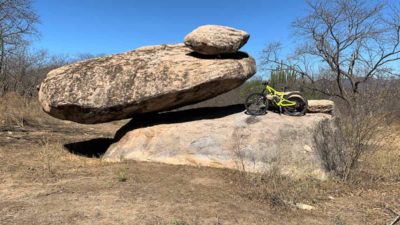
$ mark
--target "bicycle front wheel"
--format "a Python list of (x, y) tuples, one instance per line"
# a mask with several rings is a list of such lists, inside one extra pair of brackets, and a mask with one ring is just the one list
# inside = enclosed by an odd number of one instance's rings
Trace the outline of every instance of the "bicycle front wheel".
[(265, 114), (268, 108), (268, 101), (266, 97), (263, 94), (259, 93), (254, 93), (250, 95), (249, 95), (246, 100), (245, 103), (246, 110), (248, 114), (253, 115), (261, 115)]

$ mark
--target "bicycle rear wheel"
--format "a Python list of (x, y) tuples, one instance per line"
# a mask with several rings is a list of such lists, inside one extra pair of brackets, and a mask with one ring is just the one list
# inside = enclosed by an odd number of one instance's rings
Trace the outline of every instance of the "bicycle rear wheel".
[(290, 101), (296, 102), (297, 103), (293, 106), (288, 106), (284, 107), (285, 113), (291, 116), (298, 116), (305, 115), (306, 112), (308, 107), (308, 102), (306, 98), (302, 95), (298, 93), (294, 93), (287, 95), (285, 98)]

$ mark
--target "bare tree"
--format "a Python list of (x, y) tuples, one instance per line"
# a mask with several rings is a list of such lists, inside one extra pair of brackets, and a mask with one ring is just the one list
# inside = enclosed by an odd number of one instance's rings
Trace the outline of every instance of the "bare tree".
[[(304, 87), (331, 97), (336, 102), (335, 133), (324, 133), (323, 127), (316, 132), (322, 136), (319, 149), (327, 162), (327, 169), (333, 170), (346, 180), (351, 176), (358, 164), (359, 159), (367, 152), (377, 150), (376, 140), (383, 141), (382, 137), (390, 137), (391, 133), (387, 126), (393, 119), (398, 117), (400, 110), (398, 102), (398, 79), (386, 79), (394, 75), (398, 75), (400, 71), (400, 5), (398, 1), (332, 0), (309, 0), (308, 5), (309, 10), (308, 15), (293, 22), (294, 34), (298, 44), (293, 53), (285, 58), (279, 55), (281, 47), (280, 43), (271, 43), (264, 49), (261, 61), (261, 68), (267, 70), (273, 70), (277, 69), (294, 71), (297, 76), (301, 76)], [(332, 144), (327, 143), (331, 139)]]
[(5, 70), (7, 69), (6, 61), (9, 56), (14, 54), (21, 46), (26, 46), (29, 42), (27, 38), (28, 35), (37, 34), (36, 30), (34, 26), (38, 21), (38, 17), (32, 8), (32, 4), (31, 0), (0, 0), (0, 81), (5, 79), (6, 74)]
[(274, 69), (278, 64), (283, 65), (285, 69), (294, 71), (314, 83), (320, 74), (328, 74), (336, 84), (335, 90), (324, 90), (315, 86), (311, 87), (327, 95), (338, 97), (349, 102), (349, 97), (357, 93), (361, 84), (378, 75), (392, 75), (396, 73), (395, 66), (400, 60), (400, 11), (398, 7), (382, 1), (344, 0), (316, 0), (307, 2), (310, 10), (308, 15), (295, 21), (293, 25), (296, 36), (301, 43), (292, 55), (285, 60), (279, 57), (278, 52), (280, 47), (279, 43), (272, 43), (264, 50), (261, 61), (264, 69)]

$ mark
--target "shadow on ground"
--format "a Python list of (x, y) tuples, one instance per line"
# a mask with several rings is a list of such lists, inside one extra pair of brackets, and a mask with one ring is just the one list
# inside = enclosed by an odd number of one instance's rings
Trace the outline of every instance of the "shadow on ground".
[(85, 156), (91, 158), (98, 158), (104, 154), (107, 150), (110, 145), (114, 143), (114, 139), (108, 138), (96, 138), (96, 139), (66, 144), (64, 146), (68, 151), (74, 154)]

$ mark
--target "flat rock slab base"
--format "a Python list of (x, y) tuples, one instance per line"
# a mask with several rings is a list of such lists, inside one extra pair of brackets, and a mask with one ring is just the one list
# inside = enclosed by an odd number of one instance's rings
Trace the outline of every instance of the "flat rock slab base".
[(309, 114), (299, 117), (293, 117), (285, 115), (281, 115), (271, 112), (263, 116), (249, 116), (244, 113), (242, 106), (233, 106), (220, 108), (207, 108), (165, 113), (156, 115), (149, 115), (134, 119), (118, 131), (116, 137), (119, 141), (111, 145), (103, 157), (105, 161), (117, 162), (124, 160), (132, 160), (158, 162), (183, 165), (196, 165), (244, 170), (250, 172), (263, 172), (278, 168), (281, 173), (299, 177), (311, 176), (320, 179), (324, 179), (328, 176), (324, 169), (323, 164), (319, 156), (314, 136), (321, 122), (332, 120), (332, 116), (324, 113)]

